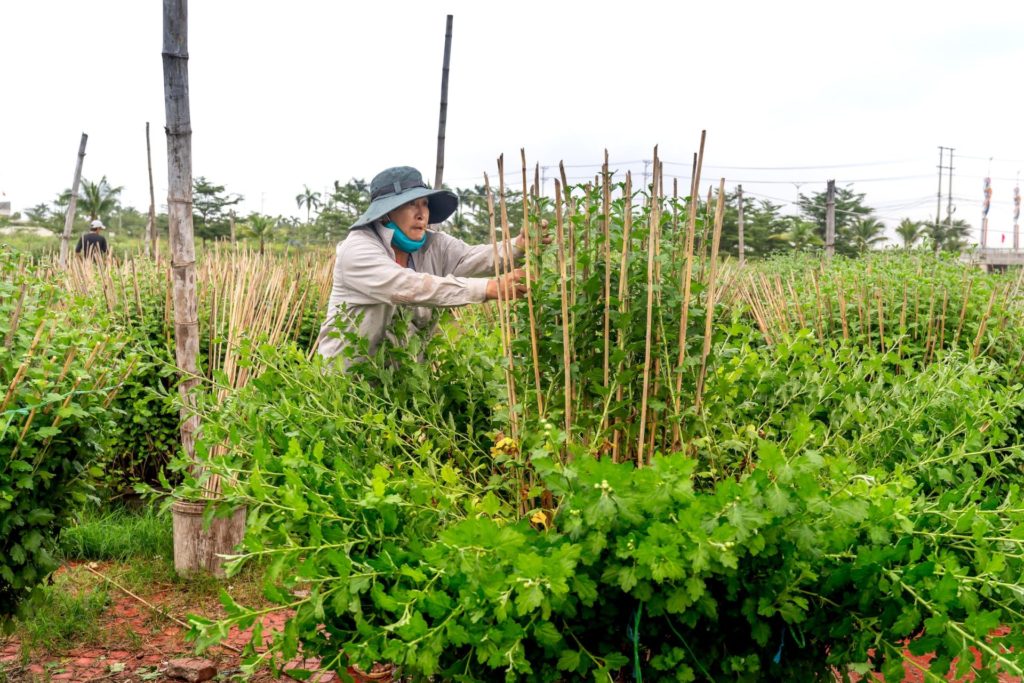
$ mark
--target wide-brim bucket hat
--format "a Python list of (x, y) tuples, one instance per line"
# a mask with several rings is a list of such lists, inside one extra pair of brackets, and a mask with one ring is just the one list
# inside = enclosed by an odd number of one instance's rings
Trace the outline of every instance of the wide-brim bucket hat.
[(352, 228), (368, 225), (381, 218), (397, 207), (414, 200), (427, 197), (430, 213), (429, 223), (434, 224), (441, 223), (453, 214), (457, 208), (459, 200), (456, 194), (448, 190), (436, 190), (428, 187), (417, 169), (406, 166), (387, 168), (375, 176), (370, 183), (371, 202), (365, 212), (353, 223)]

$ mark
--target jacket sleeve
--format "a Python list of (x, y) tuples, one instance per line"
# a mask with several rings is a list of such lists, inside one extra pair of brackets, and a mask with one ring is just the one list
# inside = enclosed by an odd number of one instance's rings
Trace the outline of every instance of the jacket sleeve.
[[(495, 260), (494, 245), (486, 244), (472, 246), (457, 238), (445, 233), (432, 233), (431, 239), (439, 240), (436, 247), (441, 249), (444, 256), (445, 272), (456, 276), (469, 277), (493, 277)], [(523, 257), (526, 253), (517, 247), (513, 241), (510, 245), (506, 239), (497, 245), (499, 253), (500, 272), (509, 272)], [(510, 251), (512, 256), (512, 265), (508, 264), (507, 255)]]
[(384, 303), (396, 305), (412, 305), (432, 307), (454, 307), (486, 301), (487, 278), (463, 277), (450, 274), (443, 277), (414, 271), (400, 266), (395, 262), (377, 245), (369, 241), (346, 242), (338, 250), (338, 273), (345, 288), (362, 300), (351, 303)]

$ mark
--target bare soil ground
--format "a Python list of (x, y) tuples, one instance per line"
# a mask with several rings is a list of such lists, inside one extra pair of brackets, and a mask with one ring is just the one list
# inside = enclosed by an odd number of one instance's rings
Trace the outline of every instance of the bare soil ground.
[[(217, 666), (215, 681), (238, 683), (267, 683), (290, 678), (276, 678), (268, 671), (247, 675), (242, 673), (240, 653), (224, 647), (213, 647), (201, 655), (195, 655), (193, 644), (185, 640), (186, 628), (151, 609), (138, 600), (111, 586), (109, 603), (94, 624), (63, 647), (29, 647), (18, 634), (0, 641), (0, 683), (45, 683), (63, 681), (78, 683), (170, 683), (176, 680), (166, 676), (167, 661), (178, 658), (205, 658)], [(224, 613), (216, 597), (207, 596), (197, 605), (195, 593), (173, 584), (158, 581), (134, 593), (166, 613), (185, 622), (188, 613), (213, 618), (222, 617)], [(282, 629), (288, 614), (276, 611), (264, 618), (264, 633)], [(224, 643), (240, 650), (248, 643), (250, 631), (233, 630)], [(101, 562), (89, 564), (103, 575), (117, 575), (118, 563)], [(73, 563), (59, 570), (57, 574), (92, 575), (80, 563)], [(288, 665), (316, 669), (316, 661), (299, 659)], [(339, 681), (335, 674), (324, 674), (312, 679), (318, 683)], [(357, 681), (382, 680), (375, 677), (363, 677), (352, 672)], [(103, 582), (96, 578), (92, 586)]]

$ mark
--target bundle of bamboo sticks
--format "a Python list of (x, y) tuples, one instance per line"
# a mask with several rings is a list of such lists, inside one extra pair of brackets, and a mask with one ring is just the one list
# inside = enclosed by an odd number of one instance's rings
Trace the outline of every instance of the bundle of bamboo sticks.
[[(931, 257), (879, 255), (851, 267), (804, 259), (798, 269), (785, 273), (774, 263), (748, 269), (737, 288), (734, 299), (746, 306), (768, 344), (773, 344), (802, 329), (812, 330), (818, 339), (838, 338), (846, 342), (854, 341), (883, 353), (893, 352), (900, 358), (913, 354), (921, 364), (931, 363), (943, 352), (960, 349), (974, 357), (991, 350), (1013, 350), (1024, 358), (1024, 342), (1019, 325), (1012, 324), (1024, 311), (1020, 293), (1024, 280), (1024, 271), (1010, 278), (978, 274), (968, 266), (927, 260)], [(913, 269), (907, 269), (910, 258), (919, 259)], [(998, 322), (994, 329), (989, 325), (994, 319)]]
[[(537, 178), (529, 189), (526, 156), (522, 151), (523, 214), (526, 248), (524, 267), (527, 274), (526, 305), (499, 300), (497, 304), (513, 436), (525, 434), (526, 425), (550, 420), (559, 423), (565, 439), (560, 457), (567, 459), (581, 453), (647, 464), (656, 450), (680, 449), (687, 436), (685, 421), (700, 413), (706, 378), (713, 360), (715, 316), (722, 297), (733, 297), (740, 269), (719, 259), (718, 252), (724, 214), (724, 181), (719, 183), (714, 215), (702, 215), (698, 193), (704, 138), (696, 155), (689, 196), (680, 198), (677, 187), (666, 197), (661, 162), (655, 147), (652, 183), (635, 191), (631, 174), (618, 179), (606, 160), (594, 182), (571, 186), (562, 167), (553, 198), (540, 196)], [(497, 202), (492, 197), (489, 177), (484, 173), (495, 262), (508, 260), (507, 242), (498, 242), (496, 226), (500, 223), (503, 235), (509, 235), (503, 158), (498, 159)], [(544, 224), (554, 223), (554, 246), (544, 246)]]

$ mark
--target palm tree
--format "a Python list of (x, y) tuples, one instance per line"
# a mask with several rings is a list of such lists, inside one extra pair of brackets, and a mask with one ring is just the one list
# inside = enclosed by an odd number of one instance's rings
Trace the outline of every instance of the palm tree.
[[(96, 184), (83, 178), (81, 182), (80, 194), (76, 204), (84, 213), (88, 214), (90, 221), (106, 217), (119, 206), (119, 196), (124, 187), (111, 187), (105, 175)], [(70, 191), (66, 192), (70, 196)]]
[(307, 224), (310, 223), (310, 214), (312, 209), (318, 208), (322, 205), (320, 193), (311, 191), (309, 187), (304, 184), (304, 192), (296, 196), (297, 207), (301, 209), (304, 205), (307, 209)]
[(940, 251), (958, 252), (966, 247), (973, 227), (963, 219), (956, 219), (948, 222), (942, 222), (937, 225), (933, 223), (929, 224), (925, 232), (930, 239), (936, 254)]
[(277, 222), (274, 218), (254, 213), (249, 216), (246, 227), (250, 235), (259, 239), (260, 249), (260, 255), (264, 254), (264, 247), (265, 241), (271, 237)]
[(858, 254), (863, 255), (875, 245), (885, 241), (884, 230), (884, 224), (879, 220), (868, 216), (857, 220), (847, 229), (846, 236), (848, 242)]
[(914, 221), (908, 218), (903, 218), (895, 229), (896, 234), (900, 237), (903, 242), (904, 249), (909, 249), (913, 247), (914, 243), (924, 235), (924, 226), (921, 221)]
[(822, 239), (818, 236), (815, 224), (794, 216), (788, 217), (789, 229), (772, 237), (773, 240), (780, 241), (799, 252), (824, 245)]

